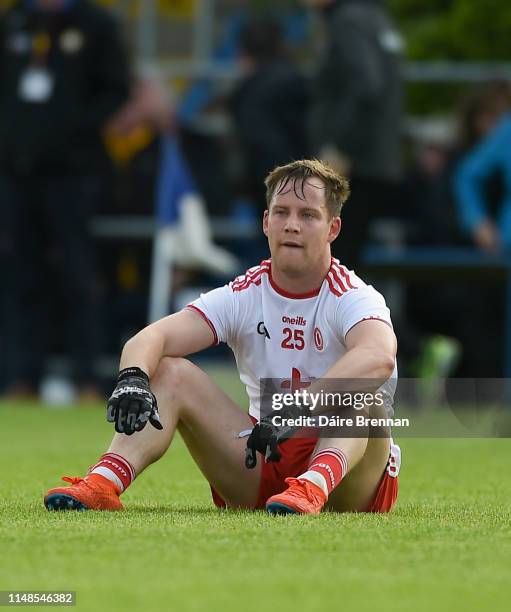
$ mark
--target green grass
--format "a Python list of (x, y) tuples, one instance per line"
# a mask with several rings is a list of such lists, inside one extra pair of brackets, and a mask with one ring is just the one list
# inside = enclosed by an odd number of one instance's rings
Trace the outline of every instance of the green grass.
[[(327, 610), (352, 611), (508, 610), (511, 593), (509, 574), (511, 558), (511, 480), (509, 476), (510, 440), (400, 440), (404, 458), (399, 502), (392, 515), (322, 515), (318, 517), (270, 517), (263, 513), (219, 512), (211, 504), (209, 489), (178, 438), (164, 459), (147, 471), (123, 497), (126, 513), (48, 513), (41, 505), (44, 490), (57, 485), (60, 474), (79, 475), (98, 457), (110, 440), (112, 431), (99, 407), (58, 410), (34, 406), (12, 407), (1, 405), (0, 416), (0, 590), (76, 590), (79, 610), (174, 610), (178, 611)], [(241, 391), (225, 378), (238, 398)]]

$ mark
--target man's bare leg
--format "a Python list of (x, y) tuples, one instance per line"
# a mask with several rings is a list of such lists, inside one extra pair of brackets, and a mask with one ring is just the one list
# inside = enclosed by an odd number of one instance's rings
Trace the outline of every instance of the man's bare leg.
[[(366, 512), (376, 497), (382, 477), (385, 473), (390, 451), (390, 432), (386, 432), (388, 437), (375, 437), (385, 435), (381, 430), (376, 432), (368, 427), (363, 428), (357, 427), (357, 437), (335, 438), (320, 438), (315, 447), (307, 470), (298, 476), (320, 487), (327, 496), (324, 508), (339, 512)], [(270, 498), (266, 504), (271, 513), (287, 513), (291, 511), (305, 513), (314, 513), (320, 510), (323, 502), (321, 498), (309, 498), (306, 494), (302, 503), (293, 498), (302, 486), (292, 482), (290, 486), (291, 496), (285, 491)], [(376, 415), (373, 410), (367, 410), (366, 415), (383, 416), (384, 413)]]
[(158, 431), (148, 424), (143, 430), (132, 435), (116, 434), (108, 451), (116, 453), (129, 460), (138, 475), (149, 465), (159, 459), (167, 450), (178, 428), (192, 456), (206, 478), (230, 507), (253, 507), (257, 501), (261, 472), (260, 463), (253, 471), (245, 468), (245, 456), (246, 438), (239, 438), (239, 432), (253, 428), (253, 424), (248, 414), (242, 411), (212, 380), (206, 373), (186, 359), (165, 357), (161, 360), (157, 370), (151, 381), (151, 388), (157, 399), (161, 420), (165, 429)]
[[(365, 428), (357, 427), (357, 437), (337, 438), (320, 438), (314, 451), (314, 455), (326, 448), (335, 448), (341, 451), (346, 458), (348, 470), (343, 476), (341, 483), (332, 490), (325, 508), (341, 512), (352, 511), (366, 511), (375, 498), (389, 459), (390, 447), (390, 431), (373, 430), (367, 425)], [(365, 417), (386, 417), (386, 411), (384, 407), (373, 406), (364, 408)]]
[(348, 466), (348, 472), (338, 486), (330, 494), (326, 507), (331, 510), (343, 512), (350, 511), (364, 511), (368, 508), (375, 497), (389, 458), (390, 446), (390, 438), (370, 438), (320, 439), (314, 453), (326, 448), (336, 448), (342, 451), (347, 458)]

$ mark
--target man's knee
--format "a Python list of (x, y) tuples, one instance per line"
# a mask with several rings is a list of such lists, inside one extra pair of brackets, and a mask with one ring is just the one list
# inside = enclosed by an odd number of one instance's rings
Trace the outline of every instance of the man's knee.
[(165, 391), (170, 393), (174, 396), (182, 396), (186, 391), (192, 381), (196, 367), (188, 360), (183, 358), (163, 357), (160, 361), (156, 371), (151, 379), (151, 387), (155, 393), (158, 391)]
[(315, 453), (331, 447), (341, 450), (347, 458), (349, 472), (365, 457), (368, 445), (368, 437), (358, 436), (360, 437), (342, 438), (321, 438), (315, 450)]
[(368, 446), (368, 438), (361, 436), (350, 440), (351, 446), (350, 450), (352, 465), (356, 465), (362, 460), (366, 453)]

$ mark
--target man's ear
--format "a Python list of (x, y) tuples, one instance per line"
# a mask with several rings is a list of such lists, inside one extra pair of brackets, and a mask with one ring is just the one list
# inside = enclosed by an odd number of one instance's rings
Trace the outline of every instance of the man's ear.
[(268, 223), (269, 211), (267, 208), (264, 212), (263, 217), (263, 232), (266, 237), (268, 237)]
[(339, 217), (335, 217), (331, 220), (330, 224), (330, 228), (328, 238), (329, 244), (333, 243), (338, 236), (341, 230), (341, 224), (342, 226), (341, 218)]

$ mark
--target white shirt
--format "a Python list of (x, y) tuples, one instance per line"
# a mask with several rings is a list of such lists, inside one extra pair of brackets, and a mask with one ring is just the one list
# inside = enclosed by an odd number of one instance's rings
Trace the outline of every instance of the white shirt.
[[(306, 294), (291, 294), (277, 287), (271, 276), (271, 259), (267, 259), (228, 284), (204, 294), (187, 307), (201, 314), (213, 331), (215, 344), (225, 342), (233, 350), (241, 380), (245, 385), (250, 401), (249, 414), (260, 420), (260, 379), (282, 379), (283, 388), (294, 391), (312, 380), (322, 377), (346, 352), (345, 337), (352, 327), (363, 320), (377, 319), (392, 327), (390, 312), (382, 295), (334, 259), (320, 289)], [(391, 413), (397, 376), (396, 367), (393, 376), (381, 387), (388, 409)]]

